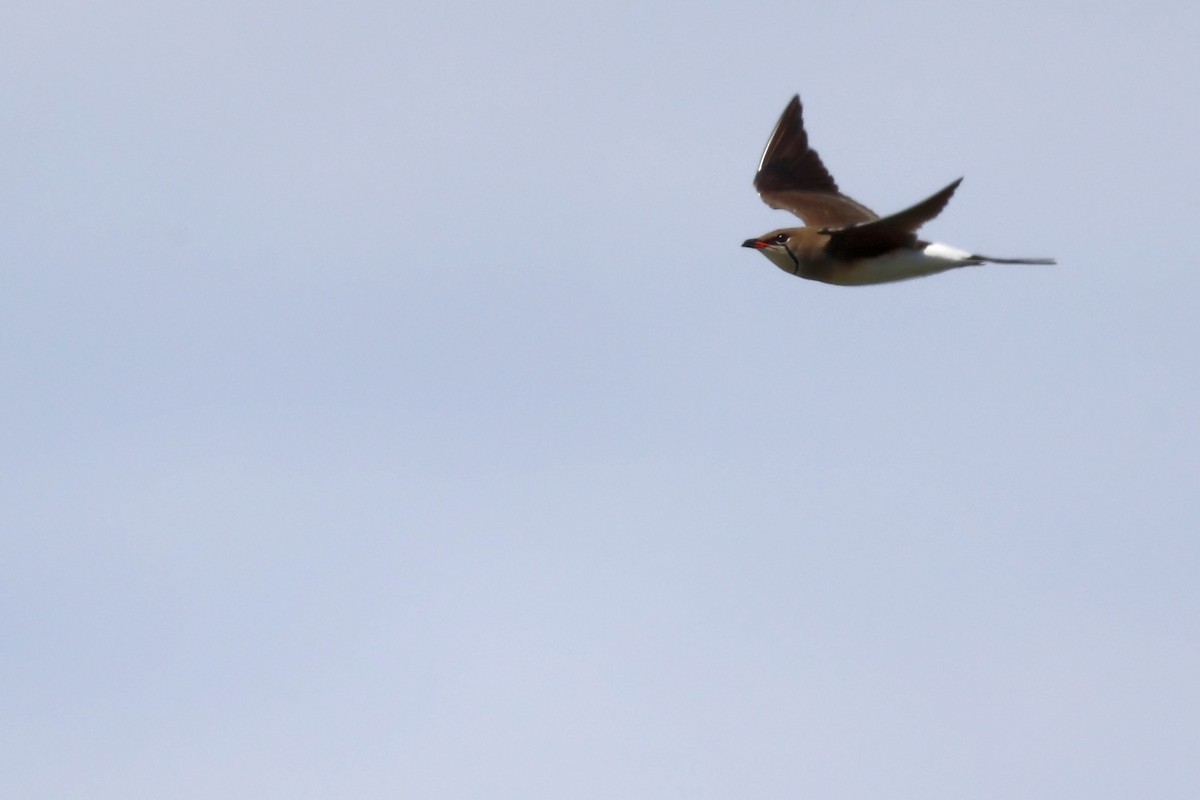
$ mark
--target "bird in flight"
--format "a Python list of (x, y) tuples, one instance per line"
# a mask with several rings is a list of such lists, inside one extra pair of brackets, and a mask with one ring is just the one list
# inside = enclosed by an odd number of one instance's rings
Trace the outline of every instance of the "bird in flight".
[(917, 238), (916, 231), (942, 211), (961, 182), (960, 178), (926, 199), (902, 211), (883, 218), (841, 192), (815, 150), (810, 147), (804, 126), (799, 95), (792, 97), (774, 129), (762, 157), (753, 183), (767, 206), (790, 211), (801, 219), (807, 227), (782, 228), (745, 241), (742, 246), (759, 250), (775, 265), (798, 277), (844, 286), (877, 284), (930, 275), (956, 268), (991, 263), (1018, 264), (1055, 264), (1052, 258), (996, 258)]

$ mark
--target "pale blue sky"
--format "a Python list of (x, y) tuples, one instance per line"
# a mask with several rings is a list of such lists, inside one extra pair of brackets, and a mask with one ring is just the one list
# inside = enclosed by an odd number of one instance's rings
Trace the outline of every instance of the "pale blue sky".
[[(0, 370), (0, 677), (5, 695), (0, 795), (17, 798), (854, 798), (1194, 798), (1200, 794), (1200, 314), (1200, 189), (1200, 8), (1194, 3), (797, 3), (503, 4), (67, 3), (16, 1), (0, 12)], [(988, 266), (890, 286), (848, 289), (795, 280), (738, 243), (791, 219), (761, 204), (749, 182), (770, 129), (792, 92), (801, 92), (813, 142), (847, 193), (886, 213), (966, 176), (949, 208), (923, 232), (953, 245), (1001, 256), (1057, 256), (1057, 268)]]

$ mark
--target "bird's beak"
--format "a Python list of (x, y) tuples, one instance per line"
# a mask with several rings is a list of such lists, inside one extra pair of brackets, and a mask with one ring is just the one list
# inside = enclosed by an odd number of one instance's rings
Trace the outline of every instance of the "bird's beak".
[(748, 239), (740, 245), (743, 247), (758, 249), (762, 249), (766, 247), (766, 243), (756, 239)]

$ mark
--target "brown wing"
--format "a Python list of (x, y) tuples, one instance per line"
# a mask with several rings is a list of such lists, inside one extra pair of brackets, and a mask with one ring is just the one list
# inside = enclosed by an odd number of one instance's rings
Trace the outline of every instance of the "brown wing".
[(830, 238), (827, 250), (830, 254), (848, 260), (873, 257), (898, 248), (911, 245), (916, 239), (915, 233), (923, 224), (936, 217), (944, 208), (963, 179), (959, 178), (932, 196), (898, 213), (866, 223), (836, 230), (829, 230)]
[(877, 215), (852, 199), (840, 193), (835, 181), (821, 161), (816, 151), (810, 148), (803, 123), (801, 103), (797, 94), (788, 104), (774, 129), (763, 154), (753, 183), (763, 199), (770, 207), (790, 211), (812, 227), (842, 227), (875, 220)]

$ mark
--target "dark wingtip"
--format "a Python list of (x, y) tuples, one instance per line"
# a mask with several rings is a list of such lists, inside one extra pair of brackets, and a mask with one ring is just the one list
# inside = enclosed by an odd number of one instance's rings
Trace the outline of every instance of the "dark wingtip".
[[(753, 186), (761, 193), (776, 191), (801, 191), (827, 193), (838, 193), (837, 184), (824, 166), (815, 150), (810, 147), (804, 124), (801, 101), (798, 93), (793, 95), (777, 122), (760, 159)], [(777, 208), (774, 202), (764, 197), (767, 204)]]
[(794, 94), (785, 107), (777, 124), (777, 128), (786, 120), (797, 122), (802, 125), (802, 106), (799, 94)]

